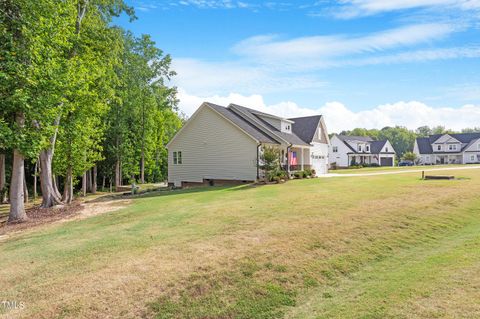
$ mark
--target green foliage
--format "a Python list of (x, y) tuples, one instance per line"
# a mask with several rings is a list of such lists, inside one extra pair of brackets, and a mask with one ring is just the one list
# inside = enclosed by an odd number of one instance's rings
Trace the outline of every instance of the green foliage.
[(407, 152), (402, 156), (403, 160), (405, 160), (415, 162), (416, 158), (417, 160), (417, 155), (415, 153), (411, 152)]
[(266, 146), (268, 147), (264, 147), (260, 155), (260, 159), (259, 168), (265, 172), (265, 176), (267, 177), (268, 181), (274, 181), (279, 175), (281, 170), (280, 165), (280, 153), (278, 149), (274, 147), (270, 147)]
[[(170, 70), (171, 56), (163, 54), (147, 34), (137, 38), (132, 34), (112, 25), (112, 18), (125, 14), (135, 20), (133, 9), (122, 0), (69, 0), (65, 1), (47, 0), (1, 0), (0, 5), (0, 145), (0, 150), (18, 149), (28, 158), (36, 161), (41, 150), (55, 146), (53, 166), (56, 175), (64, 177), (71, 168), (74, 180), (99, 162), (99, 173), (110, 178), (116, 160), (120, 157), (124, 177), (139, 175), (141, 154), (144, 155), (147, 180), (158, 181), (166, 177), (167, 154), (165, 145), (183, 123), (177, 114), (176, 88), (166, 86), (175, 72)], [(14, 122), (17, 114), (25, 118), (25, 124), (22, 128)], [(56, 144), (52, 145), (51, 140), (57, 132)]]
[(115, 71), (118, 81), (116, 88), (116, 96), (106, 116), (107, 130), (104, 146), (106, 158), (102, 165), (102, 172), (108, 176), (113, 176), (113, 169), (117, 160), (122, 164), (122, 178), (127, 178), (140, 175), (140, 163), (143, 155), (145, 162), (145, 169), (146, 181), (157, 182), (166, 178), (167, 170), (167, 151), (165, 146), (182, 125), (180, 118), (175, 112), (177, 107), (176, 88), (168, 88), (165, 84), (175, 73), (170, 68), (171, 59), (169, 55), (164, 56), (162, 51), (155, 47), (155, 43), (146, 35), (136, 38), (129, 31), (122, 34), (123, 47), (120, 64), (116, 66)]

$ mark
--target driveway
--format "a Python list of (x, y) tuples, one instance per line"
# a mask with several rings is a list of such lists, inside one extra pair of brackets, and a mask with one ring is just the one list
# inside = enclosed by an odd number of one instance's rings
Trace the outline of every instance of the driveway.
[(365, 176), (388, 175), (394, 174), (413, 173), (421, 173), (422, 171), (426, 172), (445, 171), (461, 170), (476, 169), (480, 169), (480, 166), (476, 165), (475, 166), (467, 165), (464, 167), (454, 167), (448, 168), (450, 167), (434, 168), (423, 168), (406, 170), (398, 169), (399, 170), (393, 169), (390, 171), (375, 172), (363, 173), (342, 174), (334, 173), (330, 173), (317, 176), (321, 178), (340, 177), (348, 177)]

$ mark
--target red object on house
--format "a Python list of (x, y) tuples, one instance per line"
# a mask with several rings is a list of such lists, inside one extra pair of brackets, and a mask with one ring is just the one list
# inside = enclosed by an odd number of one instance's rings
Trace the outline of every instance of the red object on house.
[(297, 152), (293, 151), (294, 152), (290, 152), (290, 161), (289, 159), (290, 165), (297, 165)]

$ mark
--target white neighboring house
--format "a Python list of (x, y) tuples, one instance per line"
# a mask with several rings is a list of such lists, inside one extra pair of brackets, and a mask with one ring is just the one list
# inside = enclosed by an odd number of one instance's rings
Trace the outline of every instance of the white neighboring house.
[(280, 150), (282, 167), (289, 172), (310, 168), (315, 169), (317, 174), (325, 174), (328, 170), (328, 149), (329, 139), (325, 124), (322, 116), (315, 116), (287, 119), (233, 104), (226, 107), (204, 102), (167, 145), (168, 151), (168, 180), (169, 184), (179, 187), (191, 184), (206, 184), (223, 183), (231, 181), (248, 182), (255, 181), (262, 178), (262, 173), (258, 167), (261, 153), (264, 146), (275, 146)]
[(418, 158), (419, 164), (425, 165), (446, 164), (467, 164), (480, 163), (480, 133), (464, 133), (462, 134), (440, 134), (422, 138), (417, 138), (414, 147), (414, 152)]
[(329, 163), (337, 166), (338, 167), (350, 167), (353, 161), (357, 164), (376, 164), (382, 166), (394, 166), (396, 153), (392, 145), (388, 140), (376, 141), (369, 137), (359, 136), (333, 135), (330, 146), (329, 155)]

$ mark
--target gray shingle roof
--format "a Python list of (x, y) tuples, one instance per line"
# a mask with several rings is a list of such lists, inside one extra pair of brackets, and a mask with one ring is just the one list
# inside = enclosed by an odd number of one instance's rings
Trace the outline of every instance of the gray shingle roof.
[(371, 137), (367, 136), (355, 136), (341, 135), (337, 135), (337, 137), (343, 141), (356, 141), (369, 142), (374, 141)]
[[(282, 132), (258, 116), (258, 115), (262, 115), (276, 118), (283, 121), (283, 118), (278, 117), (268, 114), (254, 110), (241, 106), (234, 104), (230, 104), (228, 108), (232, 108), (241, 110), (241, 112), (246, 113), (255, 123), (249, 122), (261, 129), (265, 129), (272, 133), (274, 140), (276, 136), (290, 144), (297, 145), (302, 145), (306, 146), (311, 145), (299, 137), (294, 133), (286, 133)], [(295, 127), (295, 124), (291, 125)]]
[(385, 140), (381, 141), (374, 141), (370, 142), (370, 152), (373, 154), (377, 154), (381, 153), (381, 152), (387, 141), (388, 140)]
[(211, 103), (206, 102), (206, 104), (232, 122), (260, 142), (265, 143), (279, 144), (279, 143), (245, 120), (235, 113), (229, 109), (222, 106)]
[(424, 137), (420, 138), (417, 138), (416, 141), (419, 149), (419, 153), (422, 154), (432, 154), (433, 152), (433, 151), (429, 137)]
[(335, 135), (342, 141), (343, 141), (346, 146), (350, 148), (350, 150), (354, 153), (359, 153), (363, 154), (367, 152), (357, 152), (359, 151), (355, 149), (348, 143), (346, 142), (350, 141), (357, 141), (366, 142), (370, 144), (370, 154), (380, 154), (383, 148), (387, 142), (387, 140), (377, 141), (373, 140), (371, 137), (367, 136), (357, 136), (339, 135)]
[(311, 143), (319, 125), (320, 120), (322, 116), (320, 115), (316, 115), (314, 116), (303, 117), (295, 118), (288, 119), (295, 122), (292, 126), (293, 133), (295, 134), (306, 143)]

